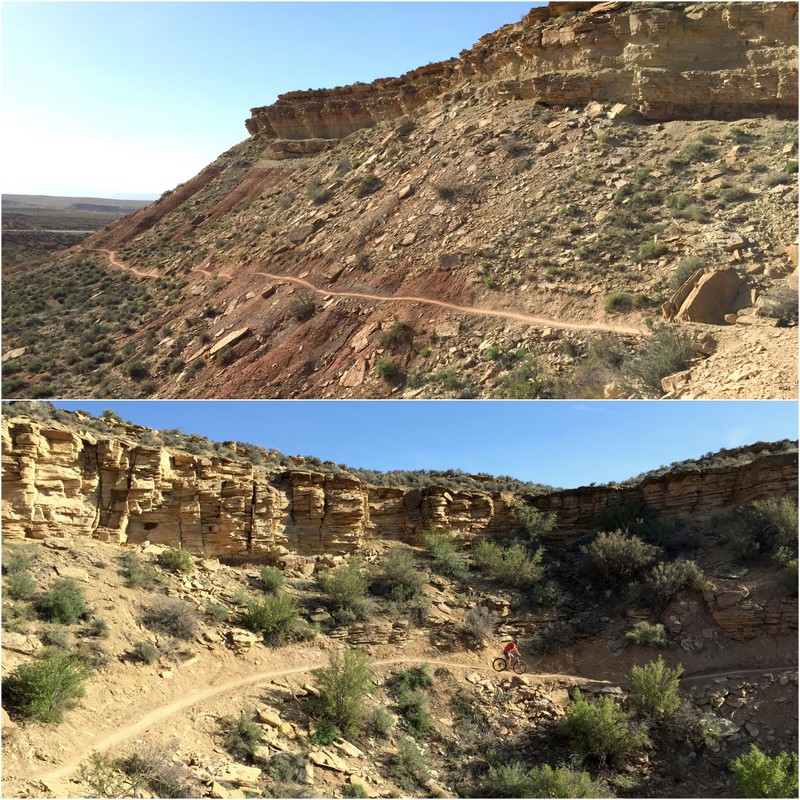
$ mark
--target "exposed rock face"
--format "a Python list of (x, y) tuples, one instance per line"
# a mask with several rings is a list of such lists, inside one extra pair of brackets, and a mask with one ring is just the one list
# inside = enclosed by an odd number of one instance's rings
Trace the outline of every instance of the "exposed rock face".
[(337, 139), (361, 128), (408, 114), (433, 99), (449, 93), (455, 101), (481, 90), (505, 98), (534, 99), (546, 104), (565, 106), (596, 101), (621, 103), (650, 120), (709, 118), (731, 119), (770, 113), (794, 116), (797, 102), (797, 4), (728, 2), (656, 8), (646, 3), (551, 3), (547, 8), (534, 8), (521, 22), (503, 27), (454, 59), (419, 68), (401, 76), (326, 90), (289, 92), (280, 96), (273, 105), (254, 108), (246, 124), (249, 133), (284, 139)]
[[(83, 536), (121, 543), (153, 542), (229, 558), (275, 558), (289, 551), (302, 554), (351, 552), (376, 539), (417, 543), (422, 530), (441, 525), (464, 543), (480, 537), (502, 538), (512, 530), (514, 497), (506, 492), (452, 491), (440, 486), (417, 489), (370, 486), (351, 476), (326, 474), (299, 469), (271, 473), (249, 462), (207, 457), (139, 443), (135, 435), (103, 438), (84, 430), (55, 423), (3, 417), (3, 536), (7, 539)], [(706, 513), (765, 497), (795, 495), (798, 490), (797, 453), (772, 453), (767, 449), (755, 461), (735, 469), (712, 469), (676, 472), (646, 481), (636, 488), (588, 487), (532, 498), (537, 507), (558, 513), (559, 537), (570, 538), (590, 530), (597, 512), (624, 499), (638, 498), (668, 517)]]
[[(684, 471), (674, 471), (660, 477), (645, 479), (639, 486), (621, 487), (606, 486), (577, 488), (530, 499), (533, 504), (542, 510), (557, 513), (560, 537), (567, 538), (591, 531), (597, 513), (629, 500), (639, 500), (664, 516), (679, 517), (704, 514), (771, 497), (791, 496), (796, 497), (798, 489), (798, 453), (771, 453), (767, 451), (750, 463), (734, 469), (726, 468), (691, 469)], [(758, 453), (758, 444), (751, 449)]]
[(106, 541), (140, 543), (146, 540), (225, 557), (257, 558), (274, 556), (290, 550), (298, 553), (349, 552), (376, 538), (413, 542), (430, 525), (443, 525), (459, 537), (502, 536), (511, 530), (511, 495), (476, 492), (451, 493), (437, 486), (423, 491), (367, 486), (356, 478), (295, 470), (272, 474), (248, 462), (206, 457), (139, 444), (133, 437), (105, 438), (54, 423), (3, 419), (3, 534), (6, 539), (87, 536)]

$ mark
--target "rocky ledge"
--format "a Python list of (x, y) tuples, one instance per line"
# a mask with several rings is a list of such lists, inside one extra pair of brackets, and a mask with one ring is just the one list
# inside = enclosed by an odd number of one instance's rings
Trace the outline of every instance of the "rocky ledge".
[[(507, 492), (455, 491), (436, 485), (422, 489), (368, 485), (352, 475), (316, 472), (306, 469), (269, 470), (245, 460), (200, 455), (142, 442), (142, 430), (130, 425), (122, 435), (103, 435), (77, 425), (4, 417), (2, 422), (3, 466), (2, 536), (7, 540), (84, 537), (120, 543), (154, 542), (231, 559), (272, 559), (288, 554), (343, 554), (367, 546), (372, 539), (417, 543), (422, 531), (439, 525), (465, 543), (481, 537), (503, 538), (514, 528), (513, 506), (523, 500)], [(559, 526), (554, 538), (571, 539), (588, 530), (599, 510), (635, 497), (665, 515), (676, 517), (709, 513), (765, 497), (796, 495), (798, 483), (797, 452), (774, 452), (768, 444), (753, 447), (753, 458), (734, 468), (676, 470), (630, 487), (585, 487), (526, 499), (539, 507), (557, 513)]]
[(400, 118), (432, 100), (458, 101), (480, 93), (503, 99), (533, 99), (549, 106), (583, 105), (594, 101), (626, 104), (630, 113), (650, 121), (699, 118), (732, 119), (772, 114), (794, 119), (797, 103), (797, 3), (773, 2), (741, 3), (605, 3), (551, 2), (548, 7), (532, 9), (519, 23), (504, 26), (453, 59), (421, 67), (402, 76), (330, 89), (290, 92), (279, 96), (275, 104), (254, 108), (245, 124), (250, 134), (285, 139), (337, 139), (378, 122)]

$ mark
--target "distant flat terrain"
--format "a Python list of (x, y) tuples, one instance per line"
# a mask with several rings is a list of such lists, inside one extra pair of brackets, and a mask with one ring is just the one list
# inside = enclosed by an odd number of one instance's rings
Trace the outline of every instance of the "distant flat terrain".
[(39, 210), (60, 211), (118, 212), (127, 213), (137, 210), (149, 204), (152, 200), (133, 200), (90, 197), (68, 197), (41, 195), (13, 194), (2, 194), (2, 212), (34, 213)]
[(3, 262), (6, 266), (24, 262), (35, 261), (52, 253), (80, 243), (85, 237), (124, 216), (147, 206), (152, 201), (89, 197), (66, 197), (42, 195), (4, 194), (2, 199)]

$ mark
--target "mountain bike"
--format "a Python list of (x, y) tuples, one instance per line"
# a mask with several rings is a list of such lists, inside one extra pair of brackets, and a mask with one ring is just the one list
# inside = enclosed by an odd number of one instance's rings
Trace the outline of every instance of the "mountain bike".
[(494, 670), (500, 672), (512, 669), (517, 674), (524, 674), (527, 670), (527, 666), (526, 662), (516, 656), (512, 656), (507, 663), (504, 657), (495, 658), (492, 663)]

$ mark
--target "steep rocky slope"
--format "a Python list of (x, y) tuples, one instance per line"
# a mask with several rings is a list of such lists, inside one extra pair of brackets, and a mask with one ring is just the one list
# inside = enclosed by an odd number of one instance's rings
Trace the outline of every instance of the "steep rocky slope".
[(256, 466), (243, 448), (240, 457), (193, 453), (160, 444), (154, 432), (119, 423), (112, 434), (94, 431), (80, 415), (65, 423), (13, 416), (13, 405), (2, 421), (3, 463), (3, 535), (8, 541), (66, 536), (133, 544), (149, 541), (221, 557), (248, 559), (275, 559), (288, 554), (350, 553), (377, 541), (420, 543), (422, 531), (441, 526), (465, 544), (481, 538), (504, 539), (515, 529), (514, 506), (529, 501), (541, 510), (557, 514), (558, 528), (549, 538), (569, 542), (592, 528), (598, 513), (635, 500), (668, 517), (689, 519), (768, 497), (796, 496), (798, 484), (797, 448), (790, 443), (759, 445), (732, 451), (729, 464), (688, 463), (629, 486), (602, 486), (528, 494), (506, 491), (456, 490), (434, 482), (424, 488), (370, 485), (345, 471), (323, 473), (304, 466), (295, 468)]
[[(255, 108), (247, 124), (251, 137), (157, 202), (103, 230), (77, 251), (5, 280), (5, 345), (17, 355), (6, 364), (9, 396), (320, 397), (556, 396), (793, 397), (797, 394), (796, 281), (796, 3), (623, 4), (553, 3), (486, 37), (456, 59), (370, 84), (282, 95), (273, 105)], [(710, 285), (692, 308), (668, 309), (675, 290), (699, 268), (722, 277), (724, 292)], [(666, 333), (686, 336), (692, 346), (675, 360), (659, 354), (647, 327), (664, 314), (677, 322)], [(80, 321), (81, 338), (63, 320), (65, 313)], [(642, 379), (640, 364), (651, 365), (658, 377)]]

